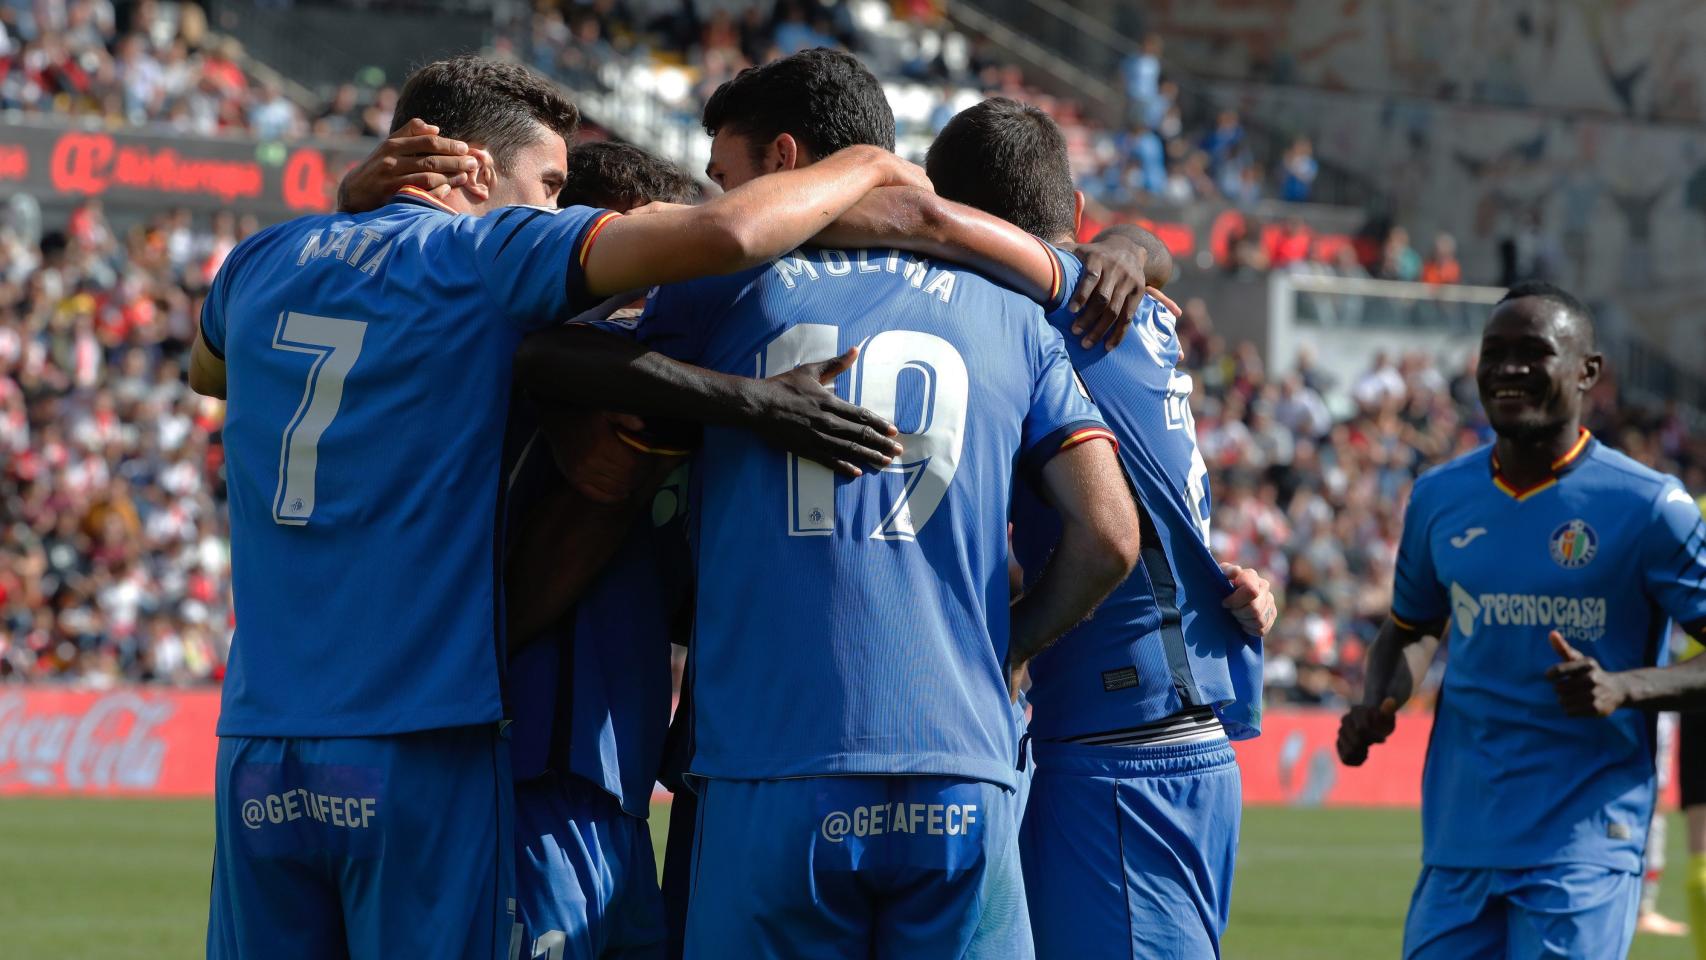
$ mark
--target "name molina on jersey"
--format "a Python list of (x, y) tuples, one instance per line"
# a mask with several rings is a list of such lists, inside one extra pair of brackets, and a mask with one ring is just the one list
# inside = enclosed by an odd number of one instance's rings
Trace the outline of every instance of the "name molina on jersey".
[(1603, 637), (1607, 623), (1607, 600), (1602, 597), (1572, 597), (1506, 593), (1484, 593), (1474, 596), (1454, 581), (1449, 588), (1457, 630), (1464, 639), (1472, 638), (1478, 626), (1508, 626), (1556, 629), (1572, 642), (1593, 642)]

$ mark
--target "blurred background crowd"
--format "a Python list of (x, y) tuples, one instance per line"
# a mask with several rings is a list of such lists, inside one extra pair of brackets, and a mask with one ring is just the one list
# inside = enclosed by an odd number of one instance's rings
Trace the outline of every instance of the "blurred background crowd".
[[(1257, 568), (1273, 581), (1284, 615), (1266, 650), (1271, 701), (1337, 705), (1358, 692), (1365, 651), (1387, 610), (1403, 506), (1418, 473), (1490, 439), (1473, 387), (1473, 357), (1443, 365), (1428, 351), (1384, 354), (1350, 378), (1305, 350), (1288, 369), (1267, 369), (1254, 341), (1224, 333), (1191, 285), (1211, 271), (1244, 278), (1285, 273), (1458, 284), (1465, 279), (1451, 231), (1416, 240), (1390, 217), (1373, 217), (1355, 242), (1329, 237), (1294, 212), (1314, 203), (1321, 168), (1308, 135), (1252, 136), (1238, 110), (1199, 101), (1168, 66), (1162, 36), (1151, 32), (1119, 63), (1114, 113), (1039, 89), (983, 35), (948, 24), (940, 0), (787, 0), (739, 5), (607, 0), (545, 0), (496, 25), (492, 44), (591, 97), (635, 81), (635, 69), (675, 71), (678, 87), (654, 86), (698, 142), (697, 111), (711, 90), (745, 66), (821, 44), (853, 49), (889, 82), (904, 151), (915, 157), (955, 111), (995, 93), (1045, 106), (1066, 128), (1078, 179), (1104, 220), (1141, 218), (1157, 207), (1257, 208), (1213, 262), (1193, 258), (1176, 288), (1197, 428), (1214, 495), (1213, 545), (1220, 558)], [(120, 217), (93, 198), (47, 208), (0, 191), (0, 435), (0, 682), (73, 681), (102, 686), (135, 679), (188, 685), (219, 680), (231, 630), (219, 404), (192, 395), (183, 376), (203, 292), (232, 246), (261, 225), (251, 214), (165, 209)], [(379, 137), (390, 125), (397, 73), (376, 69), (316, 88), (289, 83), (252, 59), (194, 3), (0, 0), (0, 110), (207, 137), (246, 136), (259, 141)], [(1596, 394), (1592, 426), (1603, 440), (1706, 491), (1706, 450), (1679, 410), (1621, 402), (1611, 382)], [(1557, 273), (1564, 259), (1533, 236), (1477, 278), (1505, 282)]]

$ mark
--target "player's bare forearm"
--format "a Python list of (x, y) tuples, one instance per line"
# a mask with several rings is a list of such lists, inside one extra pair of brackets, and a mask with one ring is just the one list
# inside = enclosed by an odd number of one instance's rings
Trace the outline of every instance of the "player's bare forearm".
[(846, 370), (847, 356), (812, 364), (763, 380), (729, 375), (682, 363), (625, 338), (579, 324), (536, 333), (524, 341), (515, 361), (516, 378), (531, 395), (547, 404), (613, 409), (642, 416), (659, 416), (749, 430), (771, 443), (852, 476), (871, 466), (880, 470), (901, 452), (896, 427), (866, 409), (842, 400), (824, 385)]
[(1056, 455), (1043, 469), (1043, 496), (1061, 516), (1063, 529), (1059, 542), (1032, 588), (1010, 606), (1011, 632), (1009, 662), (1018, 667), (1091, 614), (1097, 605), (1130, 574), (1139, 557), (1140, 528), (1135, 506), (1112, 444), (1094, 439)]
[(1440, 625), (1403, 626), (1389, 616), (1368, 651), (1363, 700), (1365, 706), (1375, 707), (1389, 699), (1401, 707), (1414, 693), (1416, 679), (1424, 674), (1437, 649), (1438, 643), (1435, 638), (1441, 629)]
[(752, 380), (681, 363), (628, 338), (583, 325), (567, 325), (529, 335), (516, 354), (514, 369), (517, 381), (532, 397), (553, 405), (617, 410), (642, 416), (663, 416), (719, 425), (740, 426), (755, 415), (749, 389)]
[(914, 187), (887, 187), (870, 192), (815, 238), (817, 245), (840, 248), (892, 247), (970, 266), (1038, 301), (1047, 302), (1053, 296), (1057, 267), (1053, 256), (1039, 240), (1018, 227), (988, 213), (941, 198), (930, 191)]
[(1637, 669), (1613, 674), (1624, 694), (1623, 706), (1662, 711), (1695, 711), (1706, 710), (1706, 656), (1698, 656), (1689, 660), (1668, 666)]
[(511, 552), (505, 580), (509, 648), (512, 653), (562, 616), (591, 584), (625, 538), (635, 514), (644, 498), (636, 497), (619, 504), (595, 503), (565, 484), (551, 493), (516, 526), (521, 533)]
[(226, 364), (207, 346), (198, 330), (192, 349), (188, 377), (189, 386), (197, 393), (222, 400), (227, 397)]
[(607, 296), (652, 286), (748, 269), (786, 253), (815, 236), (873, 188), (902, 184), (929, 185), (921, 170), (880, 148), (854, 145), (809, 166), (759, 177), (705, 204), (621, 218), (609, 224), (588, 252), (584, 269), (586, 284), (592, 295)]

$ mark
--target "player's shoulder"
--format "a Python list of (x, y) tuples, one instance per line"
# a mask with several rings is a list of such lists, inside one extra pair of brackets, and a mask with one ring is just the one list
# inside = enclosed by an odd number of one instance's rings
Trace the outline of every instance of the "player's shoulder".
[(1412, 497), (1429, 497), (1457, 491), (1469, 484), (1487, 484), (1491, 482), (1491, 444), (1484, 444), (1468, 452), (1425, 470), (1414, 483)]
[(1587, 453), (1587, 458), (1581, 468), (1584, 477), (1609, 495), (1621, 494), (1644, 501), (1652, 501), (1671, 490), (1682, 491), (1684, 487), (1678, 478), (1640, 463), (1622, 452), (1596, 441)]

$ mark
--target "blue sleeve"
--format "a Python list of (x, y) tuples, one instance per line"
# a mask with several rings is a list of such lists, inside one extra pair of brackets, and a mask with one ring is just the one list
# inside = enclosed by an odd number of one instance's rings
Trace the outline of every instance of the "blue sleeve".
[(491, 299), (522, 332), (532, 332), (558, 323), (596, 303), (586, 288), (584, 273), (585, 260), (601, 231), (620, 214), (586, 207), (573, 207), (562, 210), (516, 205), (476, 219), (470, 227), (475, 267)]
[(225, 361), (227, 324), (226, 317), (226, 301), (229, 290), (229, 276), (234, 270), (234, 257), (228, 255), (214, 279), (203, 302), (200, 319), (200, 325), (202, 340), (210, 352), (221, 361)]
[(1645, 588), (1649, 596), (1677, 623), (1693, 633), (1706, 624), (1706, 523), (1697, 504), (1680, 486), (1667, 485), (1653, 505), (1654, 514), (1643, 536), (1642, 555)]
[(1044, 307), (1049, 324), (1065, 335), (1070, 329), (1076, 314), (1068, 306), (1083, 273), (1085, 267), (1076, 256), (1051, 245), (1046, 245), (1057, 261), (1057, 286), (1049, 302)]
[(1431, 518), (1427, 509), (1422, 484), (1418, 483), (1413, 489), (1405, 513), (1394, 577), (1392, 616), (1400, 625), (1412, 628), (1446, 619), (1450, 611), (1449, 598), (1437, 577), (1431, 545)]
[(1060, 333), (1038, 319), (1033, 343), (1035, 373), (1030, 406), (1023, 423), (1020, 462), (1023, 469), (1034, 474), (1059, 452), (1088, 440), (1103, 439), (1118, 443), (1071, 365)]
[(652, 349), (682, 362), (701, 364), (707, 340), (708, 323), (699, 307), (706, 305), (707, 298), (697, 284), (691, 282), (654, 288), (647, 294), (644, 308), (639, 317), (614, 317), (587, 321), (590, 326), (631, 338)]

